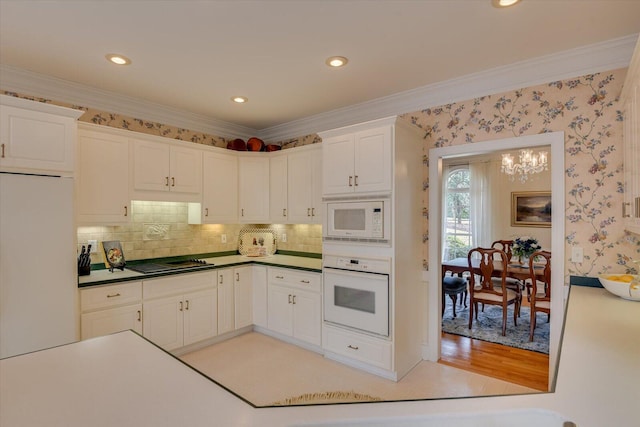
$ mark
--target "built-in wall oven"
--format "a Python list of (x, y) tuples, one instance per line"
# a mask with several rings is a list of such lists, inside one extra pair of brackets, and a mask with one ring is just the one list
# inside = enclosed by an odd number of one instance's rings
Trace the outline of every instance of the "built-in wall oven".
[(390, 311), (389, 278), (391, 265), (390, 259), (378, 258), (366, 258), (325, 254), (323, 258), (324, 322), (385, 337), (389, 336), (390, 324), (389, 309)]

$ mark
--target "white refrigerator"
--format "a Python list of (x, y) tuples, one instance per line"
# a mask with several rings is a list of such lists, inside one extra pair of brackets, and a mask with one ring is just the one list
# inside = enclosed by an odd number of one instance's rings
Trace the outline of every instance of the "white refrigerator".
[(77, 341), (79, 328), (78, 313), (76, 245), (74, 214), (74, 180), (70, 178), (6, 173), (0, 172), (0, 358), (8, 357)]

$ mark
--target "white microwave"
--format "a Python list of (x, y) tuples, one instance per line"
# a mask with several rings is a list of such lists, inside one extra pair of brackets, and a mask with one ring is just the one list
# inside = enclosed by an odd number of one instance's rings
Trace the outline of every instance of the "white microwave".
[(323, 231), (325, 239), (330, 240), (381, 241), (388, 241), (390, 238), (390, 199), (378, 200), (338, 201), (325, 202), (326, 208), (326, 222)]

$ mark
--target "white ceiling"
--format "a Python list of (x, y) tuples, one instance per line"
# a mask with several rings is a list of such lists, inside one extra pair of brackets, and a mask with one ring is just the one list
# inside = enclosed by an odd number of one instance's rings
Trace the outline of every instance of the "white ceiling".
[[(518, 5), (504, 9), (493, 8), (490, 0), (413, 0), (165, 1), (62, 1), (0, 0), (0, 64), (7, 70), (33, 72), (96, 89), (101, 93), (158, 105), (259, 132), (373, 100), (524, 61), (640, 33), (640, 0), (524, 0)], [(323, 62), (330, 55), (344, 55), (351, 61), (344, 69), (329, 69)], [(132, 59), (132, 66), (116, 67), (104, 59), (106, 53), (121, 53)], [(248, 104), (235, 105), (229, 99), (236, 94), (249, 97)]]

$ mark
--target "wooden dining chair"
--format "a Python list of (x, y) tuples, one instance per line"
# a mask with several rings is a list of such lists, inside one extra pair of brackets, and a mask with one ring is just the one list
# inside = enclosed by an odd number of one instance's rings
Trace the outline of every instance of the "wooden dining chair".
[[(471, 329), (474, 316), (478, 321), (478, 303), (490, 305), (502, 306), (502, 336), (506, 336), (507, 309), (509, 305), (514, 305), (514, 323), (517, 327), (517, 318), (519, 310), (519, 300), (517, 292), (511, 289), (507, 288), (507, 269), (501, 267), (498, 272), (495, 268), (495, 262), (501, 262), (506, 267), (508, 261), (506, 253), (501, 250), (493, 248), (480, 248), (478, 247), (471, 250), (468, 254), (468, 261), (469, 269), (471, 273), (469, 279), (470, 308), (469, 317), (469, 328)], [(474, 266), (474, 258), (480, 256), (478, 265)]]
[[(547, 322), (549, 321), (550, 315), (551, 289), (551, 252), (545, 251), (539, 251), (532, 254), (531, 259), (537, 262), (531, 262), (529, 267), (530, 273), (531, 288), (530, 303), (530, 331), (529, 342), (533, 341), (534, 334), (534, 330), (536, 326), (536, 312), (542, 312), (547, 313)], [(540, 274), (539, 268), (543, 269), (542, 274)]]
[[(507, 256), (508, 262), (512, 262), (513, 254), (512, 248), (514, 241), (512, 240), (497, 240), (492, 243), (491, 247), (493, 248), (502, 250)], [(507, 288), (514, 290), (518, 294), (519, 302), (519, 308), (522, 304), (522, 292), (525, 288), (525, 284), (520, 280), (516, 278), (511, 277), (507, 277), (506, 281), (507, 285)], [(520, 311), (518, 311), (517, 315), (520, 316)]]

